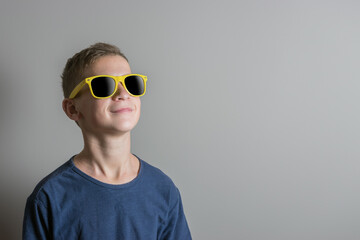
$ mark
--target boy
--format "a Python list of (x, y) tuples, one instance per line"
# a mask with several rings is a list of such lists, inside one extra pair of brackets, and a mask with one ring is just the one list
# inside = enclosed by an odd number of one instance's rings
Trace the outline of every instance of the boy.
[(130, 133), (137, 123), (140, 116), (140, 96), (145, 95), (147, 76), (132, 73), (126, 57), (115, 46), (103, 43), (98, 43), (81, 51), (68, 60), (62, 76), (64, 93), (63, 110), (70, 119), (75, 121), (82, 131), (84, 142), (83, 150), (42, 180), (28, 198), (25, 211), (23, 227), (23, 239), (82, 239), (86, 240), (131, 239), (192, 239), (184, 214), (179, 191), (170, 179), (158, 169), (150, 165), (130, 152)]

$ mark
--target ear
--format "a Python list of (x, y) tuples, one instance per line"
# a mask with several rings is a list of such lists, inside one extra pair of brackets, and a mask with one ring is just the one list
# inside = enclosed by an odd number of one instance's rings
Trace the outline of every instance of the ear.
[(62, 103), (62, 106), (65, 113), (69, 118), (75, 121), (78, 121), (80, 118), (80, 113), (77, 109), (74, 99), (65, 98)]

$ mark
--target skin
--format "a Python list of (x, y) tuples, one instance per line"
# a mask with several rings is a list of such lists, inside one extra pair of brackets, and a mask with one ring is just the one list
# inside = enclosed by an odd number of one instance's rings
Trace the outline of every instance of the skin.
[[(131, 181), (137, 176), (140, 166), (139, 160), (130, 152), (131, 135), (130, 132), (136, 125), (139, 119), (140, 115), (141, 102), (139, 97), (133, 97), (128, 94), (120, 82), (117, 91), (111, 98), (103, 99), (96, 99), (91, 95), (89, 87), (86, 85), (74, 99), (63, 99), (63, 110), (69, 118), (77, 122), (83, 134), (84, 144), (84, 148), (74, 159), (75, 166), (88, 175), (102, 182), (112, 184), (123, 184)], [(130, 74), (131, 70), (127, 61), (122, 56), (105, 56), (98, 59), (92, 64), (86, 73), (87, 76), (104, 75), (109, 75), (118, 76)]]

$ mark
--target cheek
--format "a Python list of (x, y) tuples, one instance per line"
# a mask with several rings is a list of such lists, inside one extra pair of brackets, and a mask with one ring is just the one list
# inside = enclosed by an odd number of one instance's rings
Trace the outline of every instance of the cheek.
[(141, 102), (140, 98), (138, 98), (135, 104), (137, 111), (137, 115), (140, 116), (141, 108)]
[(141, 105), (141, 101), (139, 97), (137, 101), (139, 102), (137, 104), (140, 111)]
[(83, 107), (83, 116), (89, 120), (94, 121), (94, 120), (103, 118), (104, 112), (104, 107), (102, 103), (101, 105), (101, 101), (94, 101), (90, 100), (84, 104)]

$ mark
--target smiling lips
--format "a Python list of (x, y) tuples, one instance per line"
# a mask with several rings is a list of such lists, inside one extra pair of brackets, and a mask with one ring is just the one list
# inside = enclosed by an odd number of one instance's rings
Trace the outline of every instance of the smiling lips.
[(121, 113), (132, 112), (133, 111), (132, 108), (127, 107), (125, 108), (120, 108), (116, 110), (110, 112), (115, 113)]

